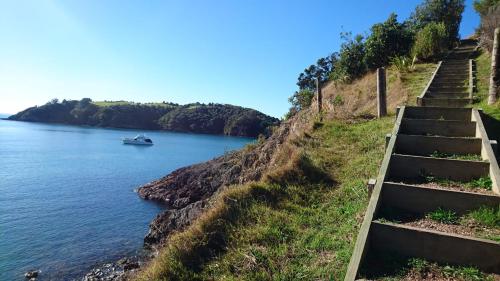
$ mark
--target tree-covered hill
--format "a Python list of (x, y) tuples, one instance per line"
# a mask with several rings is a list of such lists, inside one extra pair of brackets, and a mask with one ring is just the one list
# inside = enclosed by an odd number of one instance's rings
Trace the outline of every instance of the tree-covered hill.
[(279, 120), (252, 109), (223, 104), (205, 104), (197, 103), (182, 105), (171, 103), (158, 103), (144, 104), (125, 102), (93, 102), (88, 97), (79, 101), (75, 100), (65, 100), (61, 102), (54, 100), (43, 105), (29, 108), (9, 117), (8, 120), (57, 123), (103, 127), (176, 131), (185, 132), (255, 137), (261, 134), (268, 134), (271, 126), (279, 124)]

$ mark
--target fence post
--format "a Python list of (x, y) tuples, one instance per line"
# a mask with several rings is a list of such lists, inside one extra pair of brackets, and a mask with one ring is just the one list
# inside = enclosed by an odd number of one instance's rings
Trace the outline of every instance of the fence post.
[(317, 103), (318, 108), (317, 106), (318, 113), (321, 113), (322, 111), (322, 94), (321, 83), (319, 78), (316, 78), (316, 85), (317, 99), (318, 105)]
[(382, 117), (387, 115), (386, 92), (386, 79), (385, 68), (382, 67), (377, 69), (377, 114), (378, 118)]
[(497, 67), (498, 63), (498, 55), (499, 41), (498, 43), (500, 32), (500, 28), (496, 27), (494, 34), (494, 41), (492, 50), (491, 63), (490, 83), (489, 88), (489, 93), (488, 104), (490, 105), (496, 102), (497, 100), (497, 94), (498, 80), (499, 80)]

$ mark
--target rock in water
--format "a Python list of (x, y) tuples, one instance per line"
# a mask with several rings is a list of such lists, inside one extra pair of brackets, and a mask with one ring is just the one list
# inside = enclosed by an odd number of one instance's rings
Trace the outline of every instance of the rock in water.
[(39, 271), (37, 270), (31, 270), (27, 272), (24, 275), (26, 279), (36, 279), (38, 277), (39, 273)]

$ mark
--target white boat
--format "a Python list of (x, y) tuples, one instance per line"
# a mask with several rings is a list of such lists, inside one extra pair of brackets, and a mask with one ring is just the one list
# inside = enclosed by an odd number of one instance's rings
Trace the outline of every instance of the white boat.
[(153, 144), (152, 140), (144, 135), (140, 134), (133, 138), (122, 138), (123, 144), (145, 145), (153, 145)]

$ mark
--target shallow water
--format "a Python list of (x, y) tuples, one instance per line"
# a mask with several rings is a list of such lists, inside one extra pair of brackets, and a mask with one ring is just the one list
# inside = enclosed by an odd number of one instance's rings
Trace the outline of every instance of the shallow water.
[(135, 130), (106, 129), (0, 120), (0, 280), (24, 280), (24, 272), (31, 269), (41, 269), (40, 280), (70, 280), (80, 276), (95, 265), (136, 253), (140, 248), (149, 223), (162, 208), (157, 204), (140, 199), (134, 191), (140, 185), (163, 176), (179, 167), (210, 159), (225, 152), (242, 147), (253, 139), (230, 137), (146, 131), (156, 144), (149, 147), (122, 145), (120, 139), (124, 137), (131, 137), (140, 132)]

